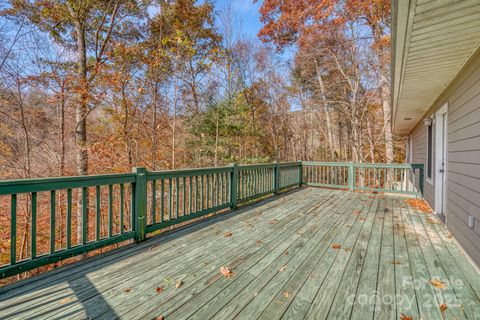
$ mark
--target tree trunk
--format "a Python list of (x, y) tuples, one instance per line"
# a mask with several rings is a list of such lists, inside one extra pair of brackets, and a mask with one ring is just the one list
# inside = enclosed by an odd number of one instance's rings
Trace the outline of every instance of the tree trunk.
[[(76, 119), (76, 127), (75, 134), (76, 140), (77, 174), (80, 175), (88, 175), (88, 162), (87, 139), (87, 125), (88, 97), (89, 90), (88, 83), (87, 57), (84, 26), (82, 22), (77, 20), (75, 26), (77, 39), (78, 71), (80, 86), (80, 94), (78, 104), (77, 102), (75, 111)], [(87, 226), (83, 226), (83, 208), (85, 205), (88, 209), (88, 196), (86, 203), (83, 203), (82, 196), (78, 195), (77, 222), (77, 241), (83, 240), (85, 241), (88, 239), (82, 239), (82, 231), (84, 227), (87, 228)]]

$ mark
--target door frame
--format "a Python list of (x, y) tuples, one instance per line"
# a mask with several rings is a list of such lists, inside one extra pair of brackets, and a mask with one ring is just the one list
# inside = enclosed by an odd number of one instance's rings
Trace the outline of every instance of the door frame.
[[(434, 166), (435, 196), (435, 213), (445, 216), (446, 214), (446, 203), (447, 177), (448, 169), (447, 171), (448, 157), (448, 103), (445, 103), (435, 114), (435, 123), (434, 134), (435, 148), (434, 146), (435, 154)], [(443, 166), (443, 174), (441, 171)]]

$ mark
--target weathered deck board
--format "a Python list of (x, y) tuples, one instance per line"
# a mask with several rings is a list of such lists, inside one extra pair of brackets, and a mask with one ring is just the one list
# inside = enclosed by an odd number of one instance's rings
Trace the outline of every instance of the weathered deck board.
[[(64, 267), (37, 277), (0, 289), (0, 319), (48, 318), (53, 319), (113, 319), (150, 319), (161, 315), (173, 319), (303, 319), (395, 319), (404, 314), (415, 319), (441, 319), (440, 303), (446, 303), (445, 317), (475, 319), (480, 311), (480, 276), (441, 224), (436, 224), (433, 216), (412, 209), (399, 197), (365, 194), (342, 191), (310, 188), (281, 196), (267, 202), (214, 218), (142, 243)], [(230, 266), (236, 274), (228, 280), (218, 272), (221, 265)], [(445, 288), (436, 288), (429, 283), (433, 278), (445, 282)], [(340, 249), (331, 248), (334, 243), (341, 245)], [(184, 284), (177, 288), (176, 283), (181, 280)]]

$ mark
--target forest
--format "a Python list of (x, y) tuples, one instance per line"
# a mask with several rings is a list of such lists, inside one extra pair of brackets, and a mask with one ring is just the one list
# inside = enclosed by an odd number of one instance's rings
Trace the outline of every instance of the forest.
[[(243, 33), (241, 17), (229, 1), (221, 6), (215, 1), (177, 0), (10, 0), (0, 3), (0, 180), (132, 172), (133, 167), (144, 167), (153, 171), (281, 161), (340, 161), (391, 163), (404, 161), (404, 138), (392, 134), (390, 96), (390, 5), (388, 0), (264, 0), (258, 3), (261, 27), (256, 37)], [(23, 195), (18, 200), (16, 247), (17, 261), (27, 258), (32, 246), (29, 239), (34, 233), (38, 238), (38, 253), (65, 246), (66, 236), (66, 194), (59, 192), (55, 195)], [(93, 224), (96, 209), (107, 220), (108, 211), (120, 211), (120, 204), (99, 205), (103, 198), (114, 194), (117, 200), (119, 191), (117, 187), (108, 190), (97, 188), (97, 202), (93, 190), (86, 199)], [(74, 226), (72, 242), (78, 243), (82, 238), (82, 199), (75, 190), (73, 196)], [(10, 239), (10, 198), (1, 196), (0, 237)], [(89, 237), (101, 237), (134, 226), (119, 224), (117, 217), (109, 231), (103, 226), (87, 225)], [(9, 261), (9, 241), (1, 241), (0, 265)], [(37, 231), (33, 231), (32, 212), (38, 201)], [(49, 235), (50, 224), (57, 227), (54, 240)]]
[(389, 1), (327, 0), (313, 2), (306, 0), (264, 0), (260, 7), (262, 28), (256, 39), (242, 33), (240, 19), (232, 6), (218, 6), (212, 1), (178, 0), (93, 0), (71, 1), (41, 0), (9, 0), (0, 6), (0, 178), (4, 179), (128, 172), (137, 165), (155, 170), (226, 165), (233, 162), (254, 163), (293, 160), (353, 161), (360, 162), (403, 162), (403, 138), (392, 136), (390, 106), (390, 22)]

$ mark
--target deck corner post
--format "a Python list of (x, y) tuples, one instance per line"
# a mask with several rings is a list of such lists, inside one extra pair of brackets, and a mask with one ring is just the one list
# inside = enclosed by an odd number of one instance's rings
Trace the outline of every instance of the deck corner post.
[(298, 161), (299, 169), (299, 187), (302, 187), (303, 183), (303, 163), (302, 161)]
[(348, 190), (353, 191), (354, 189), (355, 172), (354, 168), (354, 164), (353, 162), (349, 162), (348, 165)]
[(420, 165), (418, 166), (419, 170), (419, 184), (420, 196), (423, 197), (424, 195), (424, 166), (422, 165)]
[(147, 172), (146, 168), (140, 167), (136, 167), (131, 171), (136, 174), (135, 186), (134, 190), (135, 194), (134, 201), (135, 201), (134, 208), (134, 216), (135, 240), (137, 243), (146, 240), (146, 221), (147, 199)]
[(237, 188), (238, 184), (238, 164), (236, 163), (231, 163), (230, 166), (232, 167), (231, 176), (230, 194), (231, 208), (233, 210), (237, 209), (237, 202), (238, 196), (237, 192), (238, 192)]
[(274, 194), (278, 194), (280, 189), (280, 169), (279, 162), (277, 161), (275, 162), (274, 173)]

